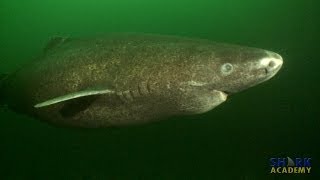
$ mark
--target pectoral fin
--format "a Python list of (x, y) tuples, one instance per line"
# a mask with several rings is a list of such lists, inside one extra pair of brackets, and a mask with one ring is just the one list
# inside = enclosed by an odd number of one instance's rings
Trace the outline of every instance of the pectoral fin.
[(227, 94), (221, 91), (217, 90), (209, 90), (205, 89), (201, 91), (197, 91), (196, 93), (189, 93), (192, 94), (186, 97), (188, 98), (182, 99), (180, 106), (180, 111), (186, 114), (198, 114), (206, 112), (211, 110), (219, 105), (224, 102), (227, 98)]
[(34, 106), (35, 108), (39, 108), (55, 104), (73, 99), (89, 96), (105, 94), (112, 94), (116, 92), (114, 91), (109, 89), (95, 88), (93, 89), (87, 89), (85, 90), (72, 93), (61, 96), (39, 103)]

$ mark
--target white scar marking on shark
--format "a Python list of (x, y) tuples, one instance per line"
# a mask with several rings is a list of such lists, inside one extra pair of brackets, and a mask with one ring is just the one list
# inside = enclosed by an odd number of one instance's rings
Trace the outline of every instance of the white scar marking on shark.
[(184, 82), (183, 84), (190, 85), (191, 86), (195, 86), (199, 87), (207, 85), (208, 83), (203, 82), (199, 82), (191, 80), (191, 81)]
[[(209, 83), (195, 81), (191, 80), (192, 81), (183, 82), (179, 84), (184, 86), (185, 85), (190, 86), (201, 87), (206, 85)], [(184, 92), (186, 90), (184, 88), (180, 87), (179, 90)]]

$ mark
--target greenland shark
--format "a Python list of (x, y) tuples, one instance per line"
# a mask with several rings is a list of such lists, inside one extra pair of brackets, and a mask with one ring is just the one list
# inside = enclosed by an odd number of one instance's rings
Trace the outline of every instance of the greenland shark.
[(56, 125), (93, 128), (98, 127), (120, 126), (158, 121), (170, 117), (204, 113), (209, 111), (226, 101), (228, 96), (261, 83), (273, 77), (280, 69), (283, 63), (282, 57), (278, 54), (267, 50), (249, 47), (214, 42), (207, 40), (162, 35), (144, 34), (112, 34), (103, 37), (85, 38), (68, 38), (58, 37), (52, 38), (44, 49), (42, 54), (16, 72), (1, 77), (0, 88), (0, 102), (14, 111), (25, 114)]

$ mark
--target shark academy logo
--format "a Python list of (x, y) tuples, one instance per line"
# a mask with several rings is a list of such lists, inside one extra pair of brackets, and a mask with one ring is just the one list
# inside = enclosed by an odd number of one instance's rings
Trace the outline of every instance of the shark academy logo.
[(310, 174), (311, 172), (311, 158), (309, 157), (305, 157), (301, 158), (299, 157), (295, 158), (285, 157), (287, 158), (279, 157), (281, 158), (272, 157), (274, 158), (270, 158), (270, 168), (271, 166), (270, 173), (273, 174)]

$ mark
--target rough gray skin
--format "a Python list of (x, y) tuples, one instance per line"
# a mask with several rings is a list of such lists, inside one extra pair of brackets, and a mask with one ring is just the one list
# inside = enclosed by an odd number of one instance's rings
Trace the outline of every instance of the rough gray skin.
[[(260, 83), (272, 77), (280, 68), (282, 64), (282, 58), (277, 54), (269, 51), (253, 48), (215, 43), (210, 41), (157, 35), (119, 34), (99, 38), (77, 39), (71, 39), (55, 38), (48, 44), (43, 55), (21, 69), (7, 77), (2, 88), (2, 95), (5, 101), (11, 109), (30, 115), (54, 124), (81, 127), (103, 127), (135, 124), (159, 120), (171, 116), (203, 113), (212, 109), (226, 100), (227, 94), (234, 93)], [(83, 97), (35, 109), (35, 104), (46, 101), (50, 99), (90, 88), (101, 88), (113, 90), (115, 93)]]

